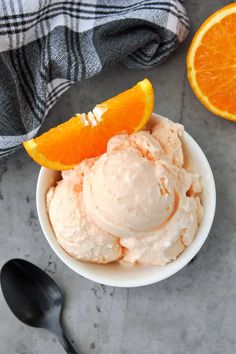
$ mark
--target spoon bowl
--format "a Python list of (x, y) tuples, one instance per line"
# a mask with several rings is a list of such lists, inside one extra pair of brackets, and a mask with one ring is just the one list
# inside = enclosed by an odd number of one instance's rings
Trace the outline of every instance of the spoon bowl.
[(57, 283), (45, 272), (33, 264), (23, 259), (13, 259), (9, 261), (2, 267), (0, 279), (3, 295), (10, 309), (17, 318), (24, 323), (31, 326), (46, 329), (54, 333), (64, 347), (67, 353), (75, 354), (77, 353), (68, 340), (63, 332), (61, 324), (61, 316), (63, 305), (63, 295)]

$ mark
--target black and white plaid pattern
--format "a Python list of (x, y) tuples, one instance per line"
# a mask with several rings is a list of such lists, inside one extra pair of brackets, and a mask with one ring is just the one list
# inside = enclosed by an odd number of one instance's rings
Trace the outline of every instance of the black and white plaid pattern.
[(36, 135), (48, 111), (62, 94), (75, 82), (92, 76), (102, 70), (102, 68), (114, 62), (121, 61), (128, 67), (134, 69), (153, 68), (161, 62), (175, 50), (179, 43), (184, 40), (188, 32), (189, 22), (181, 0), (156, 1), (152, 0), (77, 0), (0, 0), (0, 70), (1, 74), (0, 83), (0, 157), (8, 154), (16, 149), (24, 140), (28, 140)]

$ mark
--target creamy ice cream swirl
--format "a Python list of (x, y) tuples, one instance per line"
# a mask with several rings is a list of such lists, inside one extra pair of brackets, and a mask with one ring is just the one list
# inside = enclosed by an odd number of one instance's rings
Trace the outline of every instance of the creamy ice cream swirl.
[(175, 204), (175, 191), (171, 176), (161, 163), (153, 162), (142, 156), (141, 152), (131, 146), (120, 150), (115, 150), (109, 151), (96, 161), (91, 170), (84, 178), (84, 200), (86, 209), (90, 214), (94, 221), (103, 229), (119, 237), (142, 237), (146, 232), (151, 232), (167, 221), (173, 211)]

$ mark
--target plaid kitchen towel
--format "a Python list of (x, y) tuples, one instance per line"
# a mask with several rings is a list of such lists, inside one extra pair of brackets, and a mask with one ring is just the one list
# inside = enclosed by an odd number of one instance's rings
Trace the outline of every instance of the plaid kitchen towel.
[(106, 66), (117, 61), (121, 61), (128, 67), (134, 69), (153, 68), (165, 59), (186, 37), (189, 25), (187, 16), (181, 0), (156, 1), (152, 0), (78, 0), (0, 0), (0, 7), (0, 144), (0, 157), (4, 156), (15, 150), (23, 141), (31, 138), (36, 135), (48, 111), (60, 96), (64, 92), (75, 82), (91, 76), (99, 72)]

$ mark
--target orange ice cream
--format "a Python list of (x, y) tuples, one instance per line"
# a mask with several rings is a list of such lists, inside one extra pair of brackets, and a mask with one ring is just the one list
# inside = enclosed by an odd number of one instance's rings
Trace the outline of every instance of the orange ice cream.
[(161, 117), (150, 131), (143, 131), (129, 135), (124, 134), (115, 136), (109, 140), (106, 153), (97, 158), (84, 161), (73, 170), (62, 173), (62, 179), (55, 188), (51, 188), (48, 194), (48, 210), (50, 219), (58, 241), (65, 250), (74, 257), (80, 260), (101, 263), (106, 263), (121, 259), (124, 262), (163, 265), (177, 258), (192, 241), (198, 228), (202, 213), (202, 207), (199, 197), (202, 190), (199, 176), (184, 169), (184, 159), (181, 138), (184, 129), (182, 125), (174, 123)]

